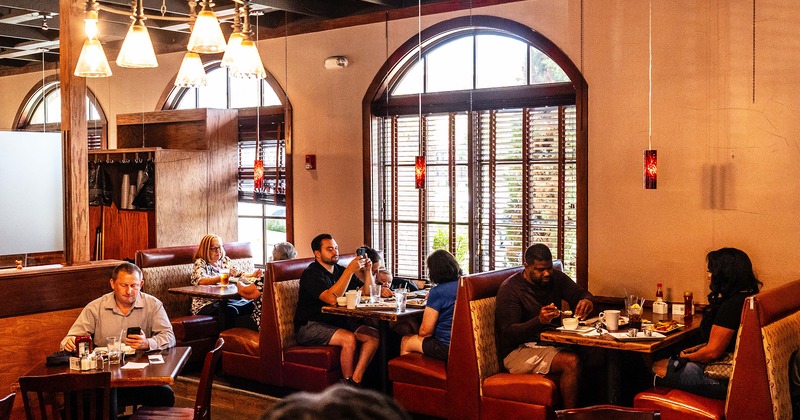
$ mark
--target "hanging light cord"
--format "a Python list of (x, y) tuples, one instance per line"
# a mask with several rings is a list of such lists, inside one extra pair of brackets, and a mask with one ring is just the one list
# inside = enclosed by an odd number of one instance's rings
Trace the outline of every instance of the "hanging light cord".
[(648, 150), (652, 150), (652, 145), (651, 141), (652, 135), (652, 0), (649, 1), (649, 32), (648, 71), (649, 82), (648, 99)]
[(424, 155), (423, 146), (423, 132), (422, 109), (422, 93), (424, 89), (424, 80), (425, 70), (421, 58), (421, 0), (419, 0), (418, 3), (418, 65), (422, 66), (421, 70), (421, 86), (418, 95), (419, 139), (419, 151), (420, 155)]
[(755, 103), (756, 99), (756, 0), (753, 0), (753, 8), (752, 31), (752, 102)]

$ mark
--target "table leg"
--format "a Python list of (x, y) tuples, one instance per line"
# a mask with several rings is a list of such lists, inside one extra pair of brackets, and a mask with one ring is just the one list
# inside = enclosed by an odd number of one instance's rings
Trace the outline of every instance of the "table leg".
[(621, 386), (621, 364), (620, 351), (608, 349), (606, 353), (607, 359), (606, 358), (607, 376), (607, 392), (608, 404), (616, 405), (620, 402)]
[(389, 321), (379, 320), (379, 346), (380, 370), (380, 378), (382, 390), (384, 394), (389, 395), (390, 387), (388, 376), (388, 343)]
[(226, 315), (228, 303), (228, 299), (220, 299), (220, 304), (218, 314), (218, 323), (219, 331), (221, 332), (225, 330), (226, 322)]
[(118, 416), (118, 397), (116, 388), (112, 387), (110, 390), (109, 413), (109, 420), (116, 420)]

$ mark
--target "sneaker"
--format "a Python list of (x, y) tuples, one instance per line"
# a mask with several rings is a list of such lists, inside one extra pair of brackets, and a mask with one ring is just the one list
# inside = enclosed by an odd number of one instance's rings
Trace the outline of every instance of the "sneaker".
[(347, 377), (349, 378), (344, 378), (340, 380), (341, 384), (356, 388), (361, 388), (362, 384), (359, 382), (354, 381), (351, 377)]

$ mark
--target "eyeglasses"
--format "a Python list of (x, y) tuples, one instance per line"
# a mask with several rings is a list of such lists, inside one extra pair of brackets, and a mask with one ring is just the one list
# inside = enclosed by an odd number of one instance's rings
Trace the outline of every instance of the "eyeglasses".
[(210, 247), (210, 249), (209, 250), (213, 252), (214, 251), (215, 251), (219, 252), (222, 248), (222, 246), (219, 246), (215, 247)]

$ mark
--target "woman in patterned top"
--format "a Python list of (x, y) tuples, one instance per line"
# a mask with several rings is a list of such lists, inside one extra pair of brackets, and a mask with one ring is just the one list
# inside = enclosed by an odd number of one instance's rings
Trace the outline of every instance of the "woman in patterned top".
[[(203, 237), (193, 257), (195, 261), (191, 278), (192, 285), (215, 285), (220, 282), (220, 269), (228, 269), (231, 277), (248, 276), (261, 277), (261, 270), (255, 270), (252, 274), (248, 275), (232, 266), (230, 259), (226, 256), (221, 238), (216, 235), (210, 234)], [(191, 310), (193, 314), (216, 315), (219, 311), (219, 301), (203, 298), (193, 298)], [(226, 319), (229, 327), (238, 315), (252, 312), (252, 304), (242, 300), (236, 301), (232, 300), (226, 307)]]

